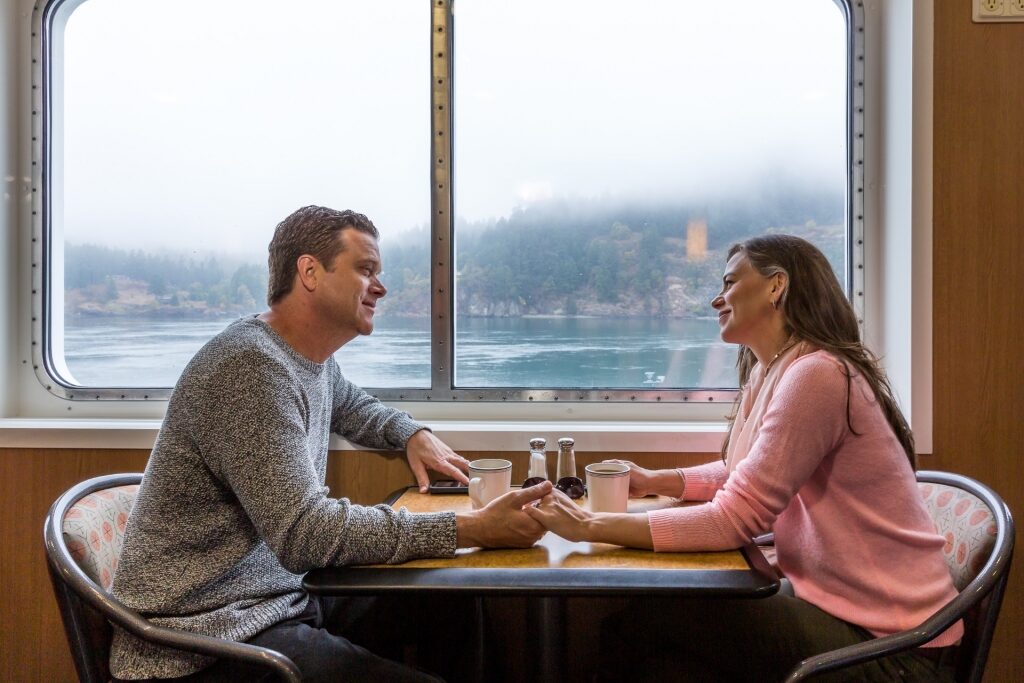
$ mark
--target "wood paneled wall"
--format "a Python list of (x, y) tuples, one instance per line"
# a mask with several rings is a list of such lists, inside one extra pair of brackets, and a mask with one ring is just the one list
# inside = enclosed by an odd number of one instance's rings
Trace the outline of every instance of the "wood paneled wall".
[[(149, 451), (124, 450), (0, 449), (0, 616), (0, 681), (57, 682), (76, 680), (71, 659), (46, 569), (42, 537), (43, 520), (49, 507), (59, 495), (76, 483), (97, 475), (121, 472), (142, 472)], [(379, 503), (390, 493), (415, 481), (404, 459), (400, 454), (342, 451), (331, 453), (327, 483), (335, 497), (345, 497), (362, 504)], [(713, 454), (677, 456), (661, 454), (634, 454), (632, 459), (651, 467), (697, 464), (712, 458)], [(467, 458), (506, 456), (514, 461), (514, 480), (524, 479), (527, 471), (526, 447), (522, 451), (511, 454), (462, 452)], [(577, 468), (601, 459), (602, 455), (579, 452), (577, 456)]]
[(1017, 553), (987, 671), (986, 681), (1014, 682), (1024, 680), (1024, 658), (1019, 651), (1024, 623), (1024, 560), (1019, 522), (1024, 512), (1024, 355), (1020, 346), (1024, 336), (1024, 126), (1024, 24), (973, 24), (969, 0), (939, 0), (934, 3), (935, 26), (934, 83), (934, 451), (937, 468), (968, 474), (995, 488), (1018, 517)]
[(105, 451), (26, 449), (0, 449), (0, 599), (0, 681), (71, 682), (77, 680), (47, 572), (42, 532), (43, 521), (50, 506), (62, 492), (78, 482), (100, 474), (143, 471), (148, 451), (109, 450)]

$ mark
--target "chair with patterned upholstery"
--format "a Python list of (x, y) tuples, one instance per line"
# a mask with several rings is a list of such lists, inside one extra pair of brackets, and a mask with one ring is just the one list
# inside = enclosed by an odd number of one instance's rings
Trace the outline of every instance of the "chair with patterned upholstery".
[(959, 594), (923, 623), (911, 629), (811, 657), (800, 663), (786, 679), (787, 683), (804, 680), (812, 676), (921, 646), (963, 618), (965, 631), (957, 652), (956, 681), (975, 683), (981, 681), (1008, 578), (1014, 543), (1014, 524), (1008, 508), (999, 496), (988, 487), (966, 476), (933, 471), (919, 471), (917, 475), (920, 492), (940, 534), (946, 538), (944, 555)]
[(154, 625), (113, 597), (109, 591), (120, 553), (126, 523), (142, 478), (142, 474), (118, 474), (93, 478), (71, 488), (53, 504), (44, 523), (44, 537), (50, 574), (79, 680), (89, 683), (105, 683), (110, 680), (108, 661), (111, 638), (111, 623), (140, 638), (160, 645), (223, 659), (230, 659), (271, 669), (280, 679), (293, 683), (302, 680), (299, 671), (290, 659), (278, 652), (260, 647)]

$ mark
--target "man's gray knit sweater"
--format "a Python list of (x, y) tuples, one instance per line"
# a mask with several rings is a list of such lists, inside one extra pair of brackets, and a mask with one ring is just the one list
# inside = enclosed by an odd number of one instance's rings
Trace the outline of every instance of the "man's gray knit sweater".
[[(329, 435), (333, 431), (356, 443), (375, 448), (400, 449), (421, 426), (404, 413), (385, 406), (343, 378), (333, 358), (319, 365), (298, 354), (265, 323), (254, 317), (237, 321), (203, 347), (187, 366), (174, 391), (127, 526), (123, 548), (112, 589), (115, 596), (158, 624), (243, 642), (277, 622), (299, 615), (308, 599), (301, 587), (301, 573), (313, 568), (337, 565), (402, 562), (411, 558), (454, 555), (457, 529), (453, 513), (415, 515), (384, 506), (364, 507), (328, 497), (325, 479)], [(210, 665), (211, 659), (152, 646), (116, 629), (111, 655), (111, 674), (122, 679), (178, 677)]]

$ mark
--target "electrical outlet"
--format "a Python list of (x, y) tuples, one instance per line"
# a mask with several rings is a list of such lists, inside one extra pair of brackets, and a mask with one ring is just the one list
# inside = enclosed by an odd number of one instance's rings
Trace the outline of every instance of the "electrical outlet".
[(972, 20), (977, 23), (1000, 22), (1024, 22), (1024, 0), (972, 0)]
[(997, 21), (1001, 20), (1005, 10), (1004, 4), (1006, 0), (973, 0), (973, 20), (976, 22)]

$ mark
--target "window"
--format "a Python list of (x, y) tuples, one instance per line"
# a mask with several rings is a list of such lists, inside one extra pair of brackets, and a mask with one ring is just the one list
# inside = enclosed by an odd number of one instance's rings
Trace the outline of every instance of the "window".
[(535, 386), (632, 389), (735, 388), (735, 347), (721, 343), (710, 302), (720, 286), (726, 251), (732, 243), (764, 232), (783, 231), (807, 237), (824, 249), (841, 278), (846, 275), (846, 22), (834, 3), (817, 1), (707, 3), (651, 0), (631, 4), (627, 13), (613, 0), (518, 0), (514, 3), (467, 3), (458, 5), (455, 39), (455, 159), (456, 269), (455, 384), (459, 387)]
[(354, 340), (337, 354), (345, 375), (385, 398), (445, 400), (731, 400), (735, 390), (734, 348), (720, 342), (708, 304), (719, 286), (725, 251), (732, 242), (773, 230), (801, 234), (822, 247), (859, 306), (861, 148), (858, 20), (849, 3), (824, 0), (718, 3), (643, 0), (625, 12), (609, 1), (459, 3), (454, 26), (449, 0), (408, 0), (394, 3), (86, 0), (51, 3), (41, 15), (41, 194), (38, 231), (45, 245), (41, 363), (54, 392), (69, 398), (165, 398), (188, 358), (231, 319), (265, 308), (265, 250), (275, 223), (303, 203), (364, 211), (381, 228), (386, 296), (372, 337)]
[(232, 319), (266, 308), (266, 248), (276, 223), (297, 207), (312, 203), (356, 209), (369, 215), (382, 230), (389, 282), (411, 278), (404, 290), (384, 301), (372, 345), (361, 339), (346, 348), (342, 364), (347, 377), (373, 386), (429, 386), (429, 319), (387, 315), (389, 305), (417, 307), (429, 291), (408, 274), (429, 271), (425, 223), (431, 199), (423, 162), (430, 148), (423, 114), (429, 106), (429, 63), (421, 57), (430, 8), (420, 2), (355, 4), (321, 0), (299, 2), (90, 0), (54, 9), (64, 26), (51, 32), (51, 48), (63, 59), (54, 61), (49, 86), (54, 133), (49, 139), (50, 192), (49, 243), (52, 250), (49, 354), (54, 373), (67, 387), (170, 388), (193, 353)]

